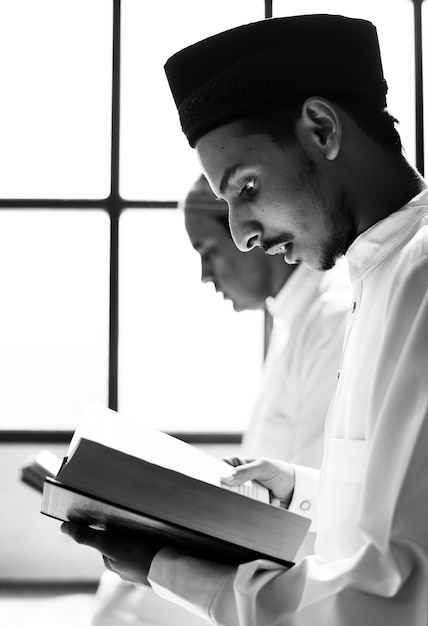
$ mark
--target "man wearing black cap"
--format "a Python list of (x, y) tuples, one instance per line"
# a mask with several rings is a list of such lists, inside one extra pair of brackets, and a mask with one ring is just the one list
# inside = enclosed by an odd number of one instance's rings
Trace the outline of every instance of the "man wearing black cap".
[(201, 257), (201, 278), (203, 282), (213, 282), (217, 291), (223, 292), (225, 298), (230, 299), (236, 311), (265, 308), (271, 316), (273, 323), (260, 389), (248, 428), (244, 434), (241, 455), (272, 457), (319, 469), (322, 460), (325, 416), (335, 387), (335, 380), (342, 350), (346, 316), (351, 300), (350, 284), (346, 264), (342, 261), (330, 271), (323, 273), (311, 271), (305, 265), (287, 265), (280, 256), (266, 256), (260, 248), (244, 255), (236, 248), (230, 235), (227, 204), (215, 198), (205, 178), (201, 176), (190, 190), (184, 203), (185, 227), (191, 243)]
[(394, 119), (386, 111), (386, 93), (375, 27), (367, 21), (322, 15), (277, 19), (244, 26), (205, 40), (172, 56), (165, 67), (184, 130), (216, 195), (227, 201), (233, 238), (242, 251), (258, 246), (272, 254), (281, 254), (287, 263), (302, 262), (314, 269), (326, 270), (345, 254), (354, 291), (336, 390), (326, 422), (324, 461), (319, 475), (305, 467), (261, 460), (236, 467), (231, 485), (252, 478), (268, 482), (275, 497), (291, 500), (289, 509), (311, 515), (317, 525), (316, 555), (304, 558), (289, 570), (267, 560), (245, 563), (236, 568), (182, 554), (167, 547), (144, 547), (132, 564), (130, 548), (120, 555), (109, 538), (101, 545), (83, 530), (79, 540), (118, 556), (114, 569), (137, 581), (148, 579), (155, 591), (205, 614), (216, 624), (264, 625), (359, 625), (426, 626), (428, 619), (428, 196), (424, 180), (404, 158)]
[[(276, 458), (318, 469), (322, 461), (325, 417), (335, 385), (335, 377), (339, 366), (345, 328), (346, 315), (351, 299), (349, 278), (346, 264), (342, 261), (328, 272), (315, 272), (302, 265), (287, 265), (280, 256), (267, 256), (259, 248), (246, 255), (237, 249), (230, 235), (227, 204), (216, 199), (204, 176), (200, 176), (191, 187), (182, 206), (187, 234), (192, 245), (201, 257), (201, 282), (213, 283), (217, 292), (223, 293), (225, 299), (230, 301), (236, 311), (266, 309), (273, 321), (260, 385), (248, 425), (243, 434), (242, 444), (234, 452), (249, 457), (255, 455)], [(124, 582), (109, 572), (105, 572), (97, 591), (92, 626), (127, 626), (151, 623), (156, 615), (156, 626), (180, 624), (199, 626), (205, 622), (143, 588)], [(314, 533), (309, 532), (299, 550), (299, 556), (313, 553)], [(218, 388), (214, 378), (212, 386), (214, 394)]]

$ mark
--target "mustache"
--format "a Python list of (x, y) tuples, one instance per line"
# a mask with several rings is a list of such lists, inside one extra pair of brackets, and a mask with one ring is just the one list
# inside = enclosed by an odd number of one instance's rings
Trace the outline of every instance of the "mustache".
[(291, 234), (284, 233), (283, 235), (271, 238), (264, 238), (260, 240), (260, 247), (265, 253), (269, 250), (276, 246), (278, 246), (286, 242), (292, 242), (294, 238)]

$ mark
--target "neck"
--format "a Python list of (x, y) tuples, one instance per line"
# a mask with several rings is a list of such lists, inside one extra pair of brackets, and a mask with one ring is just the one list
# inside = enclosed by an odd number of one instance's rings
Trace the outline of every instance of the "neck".
[(341, 147), (336, 164), (338, 168), (332, 173), (335, 178), (332, 182), (333, 187), (339, 179), (346, 190), (348, 204), (354, 216), (355, 230), (356, 237), (373, 225), (401, 208), (415, 196), (426, 188), (426, 184), (423, 178), (410, 164), (400, 152), (394, 152), (387, 150), (358, 127), (355, 121), (345, 113), (342, 120), (343, 124), (343, 135), (347, 139), (342, 141)]
[(365, 162), (360, 169), (358, 180), (360, 184), (360, 190), (357, 194), (358, 199), (357, 234), (359, 235), (377, 222), (400, 209), (414, 197), (426, 188), (426, 183), (419, 173), (410, 165), (402, 155), (391, 155), (380, 149), (381, 153), (377, 154), (369, 162)]

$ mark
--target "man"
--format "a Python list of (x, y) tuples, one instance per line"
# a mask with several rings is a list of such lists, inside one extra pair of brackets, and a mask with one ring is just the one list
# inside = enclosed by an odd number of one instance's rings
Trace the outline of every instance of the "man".
[(309, 270), (303, 265), (286, 265), (281, 257), (265, 255), (259, 248), (246, 255), (237, 250), (230, 236), (226, 203), (216, 200), (205, 178), (201, 177), (189, 192), (184, 205), (186, 231), (193, 246), (201, 256), (201, 281), (214, 283), (216, 289), (232, 300), (235, 310), (266, 308), (274, 320), (260, 389), (248, 428), (244, 434), (241, 454), (268, 456), (317, 468), (321, 466), (325, 417), (334, 388), (343, 343), (345, 319), (351, 300), (347, 268), (341, 263), (331, 271), (323, 274)]
[[(351, 298), (347, 268), (342, 263), (327, 273), (312, 272), (303, 265), (286, 265), (280, 256), (269, 256), (257, 249), (246, 255), (237, 249), (230, 235), (227, 204), (216, 200), (205, 178), (201, 175), (191, 188), (183, 204), (186, 230), (191, 244), (201, 257), (201, 282), (210, 283), (232, 303), (236, 311), (266, 309), (271, 314), (273, 322), (258, 396), (240, 450), (240, 454), (268, 456), (317, 468), (321, 465), (325, 417), (334, 388), (342, 348), (346, 315)], [(179, 608), (106, 572), (103, 576), (96, 595), (93, 626), (141, 624), (176, 624), (180, 617)], [(309, 533), (300, 550), (299, 555), (313, 552), (314, 533)], [(186, 615), (186, 623), (196, 623), (196, 617)]]
[(123, 537), (95, 537), (85, 530), (69, 529), (76, 538), (112, 556), (114, 568), (124, 575), (150, 584), (158, 592), (201, 612), (218, 624), (294, 624), (426, 626), (428, 598), (428, 263), (428, 194), (424, 180), (404, 158), (393, 120), (386, 111), (386, 91), (375, 28), (368, 22), (326, 15), (286, 18), (245, 26), (196, 44), (171, 58), (166, 67), (184, 131), (197, 153), (214, 193), (228, 202), (232, 235), (240, 249), (260, 248), (283, 255), (288, 263), (299, 261), (319, 270), (329, 268), (345, 253), (354, 291), (336, 391), (327, 417), (323, 463), (320, 473), (297, 465), (257, 460), (236, 468), (234, 483), (251, 476), (268, 485), (275, 496), (289, 503), (293, 511), (306, 501), (310, 514), (319, 502), (315, 552), (288, 570), (264, 559), (232, 567), (183, 554), (162, 546), (142, 546), (137, 558)]

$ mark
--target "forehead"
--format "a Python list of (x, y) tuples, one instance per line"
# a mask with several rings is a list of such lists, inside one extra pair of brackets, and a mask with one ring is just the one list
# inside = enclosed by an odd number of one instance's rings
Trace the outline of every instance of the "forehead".
[(209, 214), (210, 213), (204, 214), (202, 210), (198, 212), (192, 211), (194, 212), (186, 211), (185, 214), (185, 226), (190, 239), (195, 244), (202, 245), (210, 241), (229, 238), (229, 235), (220, 220)]
[(199, 139), (196, 145), (196, 152), (202, 168), (215, 194), (221, 197), (221, 183), (232, 173), (237, 169), (249, 167), (265, 167), (270, 163), (272, 158), (277, 157), (278, 147), (271, 138), (264, 134), (250, 134), (245, 132), (242, 125), (238, 122), (234, 122), (215, 129)]
[(196, 152), (198, 157), (202, 164), (209, 163), (212, 167), (216, 165), (220, 167), (224, 164), (225, 160), (236, 156), (245, 149), (245, 142), (241, 126), (237, 123), (231, 123), (215, 129), (206, 134), (197, 141), (196, 148)]

